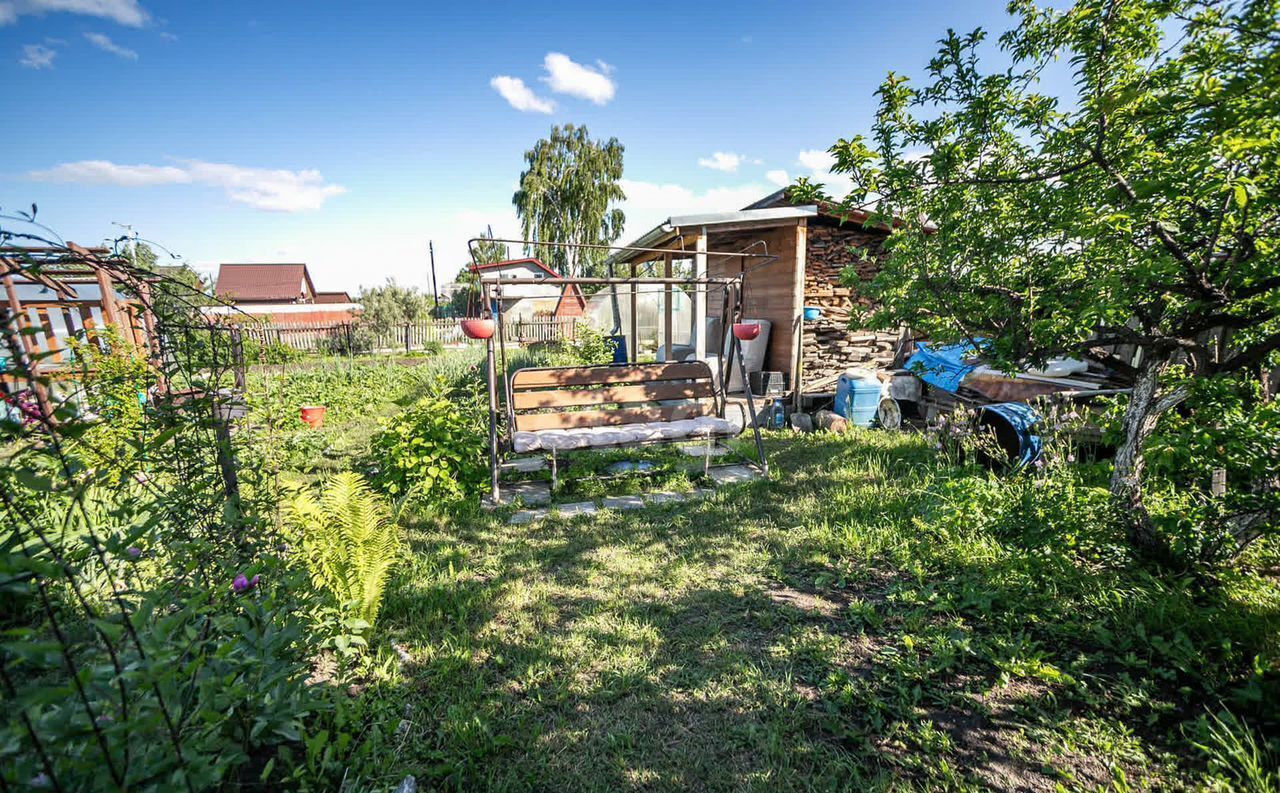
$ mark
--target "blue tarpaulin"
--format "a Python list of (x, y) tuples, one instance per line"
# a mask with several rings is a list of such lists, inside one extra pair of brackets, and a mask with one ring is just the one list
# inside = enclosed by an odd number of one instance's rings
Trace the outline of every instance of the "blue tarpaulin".
[(917, 343), (917, 351), (907, 362), (907, 368), (927, 383), (951, 393), (956, 393), (963, 379), (976, 368), (976, 364), (965, 364), (964, 359), (973, 355), (975, 351), (972, 345), (964, 343), (945, 346), (934, 349), (923, 343)]
[[(983, 406), (984, 419), (983, 423), (997, 427), (997, 438), (1006, 448), (1015, 467), (1019, 468), (1036, 462), (1044, 451), (1041, 437), (1035, 432), (1041, 417), (1032, 407), (1023, 403), (1001, 403)], [(1003, 435), (1000, 431), (1003, 427), (1010, 435)]]

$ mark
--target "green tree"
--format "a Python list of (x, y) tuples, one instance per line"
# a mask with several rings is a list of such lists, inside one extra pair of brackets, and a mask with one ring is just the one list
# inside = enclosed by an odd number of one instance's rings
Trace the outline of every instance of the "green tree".
[[(624, 225), (624, 213), (615, 205), (626, 197), (619, 182), (623, 174), (623, 147), (615, 137), (604, 141), (592, 140), (585, 126), (570, 125), (553, 127), (549, 137), (538, 141), (525, 155), (526, 168), (522, 173), (513, 201), (525, 238), (542, 242), (606, 245), (617, 239)], [(604, 249), (552, 246), (531, 246), (527, 252), (538, 257), (562, 275), (579, 276), (597, 274), (607, 253)]]
[[(1018, 24), (998, 40), (1007, 67), (986, 71), (979, 64), (985, 32), (947, 33), (921, 87), (892, 72), (878, 91), (880, 104), (869, 140), (859, 136), (833, 145), (837, 171), (849, 174), (856, 188), (841, 200), (823, 196), (822, 186), (802, 180), (792, 191), (796, 200), (832, 200), (837, 210), (872, 224), (894, 224), (883, 269), (872, 286), (882, 305), (875, 318), (882, 327), (905, 323), (939, 340), (969, 340), (1005, 369), (1063, 354), (1081, 355), (1132, 375), (1135, 384), (1125, 410), (1110, 491), (1130, 518), (1132, 543), (1160, 558), (1170, 554), (1144, 499), (1144, 445), (1167, 413), (1184, 402), (1198, 379), (1242, 376), (1274, 362), (1280, 338), (1280, 27), (1277, 0), (1080, 0), (1064, 11), (1037, 7), (1029, 0), (1014, 0), (1009, 7)], [(1275, 479), (1244, 485), (1271, 497), (1247, 500), (1229, 518), (1230, 531), (1243, 543), (1276, 520)], [(1069, 63), (1072, 90), (1061, 96), (1041, 92), (1041, 74)], [(1117, 344), (1139, 349), (1137, 361), (1113, 354)], [(1225, 343), (1210, 338), (1216, 328), (1225, 328)]]
[(480, 235), (476, 242), (472, 242), (472, 257), (475, 264), (489, 264), (504, 261), (510, 259), (509, 245), (495, 240), (491, 226), (486, 228), (486, 233)]
[(362, 307), (360, 326), (376, 334), (382, 334), (402, 325), (430, 319), (433, 303), (432, 298), (411, 286), (401, 286), (390, 277), (383, 286), (362, 288), (358, 300)]
[[(462, 287), (453, 292), (447, 304), (441, 307), (441, 314), (449, 316), (468, 316), (478, 313), (480, 304), (479, 276), (471, 269), (472, 265), (468, 264), (459, 271), (453, 281)], [(511, 258), (508, 244), (495, 241), (491, 225), (471, 245), (471, 255), (475, 264), (480, 265), (505, 261)]]

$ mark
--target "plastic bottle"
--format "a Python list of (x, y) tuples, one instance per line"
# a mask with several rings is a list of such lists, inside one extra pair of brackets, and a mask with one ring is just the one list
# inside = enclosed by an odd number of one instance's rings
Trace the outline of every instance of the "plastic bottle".
[(781, 399), (775, 399), (770, 410), (770, 426), (774, 429), (779, 430), (785, 428), (785, 408)]

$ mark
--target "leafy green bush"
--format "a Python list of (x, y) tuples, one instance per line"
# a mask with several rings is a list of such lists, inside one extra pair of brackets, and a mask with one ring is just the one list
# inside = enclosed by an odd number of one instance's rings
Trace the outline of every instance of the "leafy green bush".
[[(25, 720), (9, 719), (0, 730), (0, 787), (75, 790), (118, 789), (211, 789), (233, 776), (252, 758), (282, 752), (286, 759), (328, 704), (324, 692), (307, 685), (309, 586), (280, 558), (265, 554), (243, 563), (226, 538), (194, 528), (190, 510), (199, 493), (173, 484), (164, 468), (152, 471), (151, 485), (81, 483), (48, 465), (41, 450), (31, 449), (12, 461), (17, 473), (2, 485), (40, 512), (6, 513), (15, 523), (0, 565), (7, 639), (0, 643), (0, 658), (18, 694), (9, 704), (21, 709)], [(67, 659), (74, 659), (77, 696), (65, 679)], [(26, 524), (60, 527), (39, 539)], [(207, 498), (196, 502), (207, 512)]]
[(297, 362), (305, 358), (306, 354), (302, 351), (279, 341), (262, 342), (255, 339), (246, 339), (241, 343), (245, 365), (261, 364), (280, 365)]
[(393, 496), (423, 503), (452, 501), (473, 493), (486, 478), (485, 454), (487, 434), (477, 410), (467, 410), (456, 401), (431, 395), (419, 401), (402, 414), (390, 420), (385, 428), (374, 437), (372, 444), (377, 486)]
[(400, 534), (383, 499), (372, 491), (363, 477), (355, 473), (345, 472), (324, 480), (318, 501), (309, 491), (299, 494), (288, 506), (286, 520), (299, 542), (316, 586), (331, 596), (340, 610), (349, 611), (369, 626), (375, 621), (388, 578), (401, 550)]
[[(1280, 510), (1280, 401), (1264, 399), (1257, 380), (1186, 379), (1191, 394), (1181, 409), (1164, 414), (1146, 446), (1151, 492), (1147, 497), (1153, 518), (1178, 558), (1190, 566), (1215, 566), (1235, 558), (1252, 543), (1280, 528), (1266, 517)], [(1220, 469), (1225, 476), (1226, 492), (1216, 496), (1212, 491), (1213, 472)]]
[(601, 365), (612, 362), (614, 353), (614, 343), (606, 334), (583, 322), (576, 324), (574, 338), (562, 340), (550, 348), (549, 363), (553, 366), (578, 366)]
[(129, 346), (115, 327), (105, 326), (91, 331), (83, 338), (68, 338), (68, 347), (79, 369), (80, 397), (77, 401), (83, 417), (90, 422), (78, 439), (75, 448), (78, 455), (91, 467), (110, 467), (117, 476), (127, 476), (137, 470), (140, 441), (146, 422), (145, 409), (149, 390), (156, 384), (156, 373), (149, 364), (145, 355)]

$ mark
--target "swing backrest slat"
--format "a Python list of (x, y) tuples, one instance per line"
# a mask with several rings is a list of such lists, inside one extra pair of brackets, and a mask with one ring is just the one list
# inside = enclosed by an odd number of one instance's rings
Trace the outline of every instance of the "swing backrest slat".
[(705, 362), (665, 363), (526, 369), (515, 372), (510, 381), (510, 397), (516, 431), (530, 431), (670, 421), (716, 415), (716, 393), (712, 371)]

